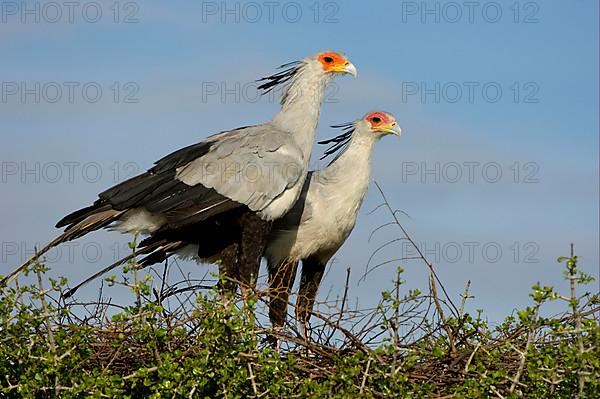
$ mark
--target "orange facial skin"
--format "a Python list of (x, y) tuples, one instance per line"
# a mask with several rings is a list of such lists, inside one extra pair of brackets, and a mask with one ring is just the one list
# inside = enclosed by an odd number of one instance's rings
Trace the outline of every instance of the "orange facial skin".
[(331, 51), (326, 51), (319, 54), (318, 59), (322, 66), (324, 71), (329, 72), (343, 72), (348, 64), (350, 64), (349, 60), (343, 55), (339, 53)]

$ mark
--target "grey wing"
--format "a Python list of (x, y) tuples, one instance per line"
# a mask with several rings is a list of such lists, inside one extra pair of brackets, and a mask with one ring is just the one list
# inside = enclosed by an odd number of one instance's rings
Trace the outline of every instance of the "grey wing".
[(268, 124), (246, 128), (233, 134), (222, 135), (214, 141), (209, 152), (202, 156), (177, 169), (176, 179), (190, 186), (201, 185), (213, 189), (220, 194), (237, 202), (244, 204), (254, 211), (260, 211), (264, 209), (287, 189), (296, 185), (305, 174), (307, 163), (303, 158), (302, 151), (290, 138), (290, 134), (277, 129)]
[[(188, 185), (177, 178), (176, 174), (178, 169), (209, 154), (218, 143), (237, 136), (244, 136), (244, 132), (256, 128), (251, 126), (218, 133), (209, 137), (203, 141), (177, 150), (157, 161), (153, 167), (146, 172), (131, 178), (112, 187), (99, 194), (98, 200), (92, 205), (78, 210), (67, 215), (58, 222), (56, 227), (65, 227), (68, 232), (89, 218), (103, 212), (112, 210), (121, 212), (117, 216), (128, 210), (141, 207), (152, 213), (161, 214), (165, 216), (169, 225), (188, 224), (203, 220), (211, 216), (242, 205), (201, 184)], [(113, 221), (109, 219), (92, 227), (98, 228)]]

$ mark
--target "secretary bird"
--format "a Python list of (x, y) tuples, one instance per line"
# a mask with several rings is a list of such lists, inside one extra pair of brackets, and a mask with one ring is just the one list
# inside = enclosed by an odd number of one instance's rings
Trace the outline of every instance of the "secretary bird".
[[(306, 329), (326, 264), (344, 243), (354, 227), (358, 213), (369, 184), (371, 173), (371, 157), (374, 144), (382, 137), (389, 134), (400, 136), (401, 130), (393, 116), (384, 112), (371, 112), (355, 122), (334, 126), (343, 129), (343, 133), (329, 140), (321, 141), (320, 144), (332, 144), (326, 151), (322, 159), (332, 154), (335, 158), (322, 170), (309, 172), (303, 185), (299, 200), (285, 216), (275, 221), (269, 235), (264, 254), (267, 260), (270, 291), (269, 316), (274, 328), (281, 328), (285, 322), (288, 300), (299, 262), (302, 261), (302, 271), (297, 303), (297, 317), (301, 322), (303, 332), (306, 336)], [(192, 236), (188, 234), (183, 244), (180, 237), (164, 236), (160, 238), (161, 246), (154, 249), (151, 237), (140, 244), (140, 252), (148, 255), (139, 262), (142, 267), (158, 263), (175, 253), (166, 251), (173, 244), (197, 248), (199, 241), (189, 240)], [(86, 280), (75, 289), (114, 267), (127, 261), (126, 257)]]
[[(331, 51), (323, 51), (299, 61), (281, 65), (282, 71), (259, 80), (261, 90), (266, 93), (278, 86), (283, 86), (280, 111), (269, 121), (263, 124), (238, 128), (213, 135), (201, 142), (176, 151), (159, 160), (146, 172), (121, 183), (99, 194), (99, 198), (92, 205), (73, 212), (59, 221), (55, 227), (65, 227), (65, 231), (24, 264), (3, 279), (2, 283), (10, 282), (39, 256), (61, 243), (75, 239), (102, 228), (108, 228), (124, 232), (139, 232), (151, 235), (152, 241), (145, 247), (147, 251), (161, 249), (168, 253), (183, 248), (184, 239), (202, 243), (197, 256), (208, 259), (217, 255), (221, 261), (220, 271), (227, 281), (240, 281), (250, 285), (257, 274), (260, 260), (272, 222), (286, 214), (298, 199), (307, 173), (325, 88), (336, 74), (350, 74), (356, 77), (356, 68), (343, 54)], [(160, 237), (181, 235), (181, 242), (167, 242)], [(248, 167), (260, 173), (259, 178), (247, 178)], [(226, 289), (235, 290), (237, 285), (229, 283)]]
[(301, 279), (296, 307), (296, 314), (306, 337), (306, 328), (326, 265), (346, 240), (355, 226), (358, 212), (368, 188), (371, 175), (371, 157), (374, 144), (382, 137), (389, 134), (400, 136), (401, 130), (393, 116), (384, 112), (370, 112), (362, 118), (351, 123), (335, 126), (344, 129), (343, 133), (332, 139), (320, 142), (320, 144), (332, 144), (323, 157), (336, 153), (335, 157), (324, 170), (310, 172), (305, 182), (299, 199), (291, 210), (282, 218), (274, 222), (266, 248), (265, 255), (268, 266), (270, 292), (269, 314), (272, 325), (276, 328), (283, 326), (286, 318), (288, 299), (296, 274), (298, 263), (302, 261)]

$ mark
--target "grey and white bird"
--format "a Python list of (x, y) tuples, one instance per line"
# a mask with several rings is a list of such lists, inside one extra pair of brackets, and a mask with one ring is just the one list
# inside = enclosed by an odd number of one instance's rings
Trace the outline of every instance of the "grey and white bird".
[[(287, 213), (298, 199), (307, 173), (325, 88), (336, 74), (356, 74), (356, 69), (343, 54), (331, 51), (324, 51), (299, 61), (283, 65), (282, 71), (260, 80), (260, 89), (267, 93), (279, 85), (283, 87), (280, 110), (269, 122), (218, 133), (201, 142), (176, 151), (159, 160), (146, 172), (102, 192), (93, 204), (67, 215), (57, 223), (56, 227), (65, 227), (65, 231), (37, 254), (42, 254), (60, 243), (78, 238), (99, 228), (110, 228), (125, 232), (139, 231), (151, 236), (138, 253), (150, 253), (154, 251), (165, 254), (182, 249), (189, 242), (203, 242), (198, 254), (202, 259), (220, 255), (225, 273), (232, 278), (248, 282), (257, 272), (271, 222)], [(32, 259), (4, 278), (2, 282), (9, 282), (34, 260)]]
[(320, 142), (320, 144), (333, 144), (325, 153), (324, 157), (337, 153), (327, 167), (318, 171), (309, 172), (299, 199), (291, 210), (285, 216), (274, 223), (265, 252), (268, 268), (270, 292), (269, 314), (273, 327), (282, 327), (285, 321), (289, 295), (295, 279), (298, 263), (302, 260), (302, 269), (296, 309), (296, 313), (305, 333), (316, 296), (327, 263), (343, 244), (354, 228), (358, 213), (368, 188), (371, 176), (371, 158), (374, 145), (381, 137), (389, 134), (400, 135), (401, 129), (391, 114), (380, 111), (368, 113), (362, 118), (351, 123), (336, 126), (344, 129), (344, 133), (332, 139)]

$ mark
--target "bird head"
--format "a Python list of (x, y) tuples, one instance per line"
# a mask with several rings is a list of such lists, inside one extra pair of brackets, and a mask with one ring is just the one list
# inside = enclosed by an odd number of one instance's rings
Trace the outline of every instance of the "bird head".
[(366, 129), (372, 133), (381, 136), (389, 134), (400, 136), (402, 131), (400, 127), (397, 123), (393, 115), (380, 111), (375, 111), (366, 114), (361, 120), (357, 121), (357, 125)]
[(331, 51), (323, 51), (299, 61), (296, 61), (284, 64), (279, 67), (282, 71), (272, 75), (256, 80), (260, 83), (258, 89), (263, 91), (263, 94), (269, 92), (278, 86), (283, 85), (290, 85), (288, 84), (303, 71), (307, 71), (310, 75), (327, 80), (337, 74), (343, 74), (347, 73), (357, 77), (357, 71), (354, 65), (342, 53)]
[(357, 69), (348, 59), (344, 54), (333, 51), (322, 51), (308, 58), (307, 62), (315, 65), (321, 71), (326, 74), (350, 74), (355, 77), (357, 76)]
[(325, 152), (321, 159), (337, 153), (331, 162), (332, 163), (345, 151), (354, 137), (368, 138), (368, 141), (374, 142), (385, 135), (392, 134), (400, 136), (402, 131), (395, 119), (393, 115), (382, 111), (374, 111), (366, 114), (360, 119), (350, 122), (337, 125), (332, 125), (333, 128), (340, 128), (344, 131), (337, 136), (327, 140), (319, 141), (318, 144), (329, 144), (331, 145)]

